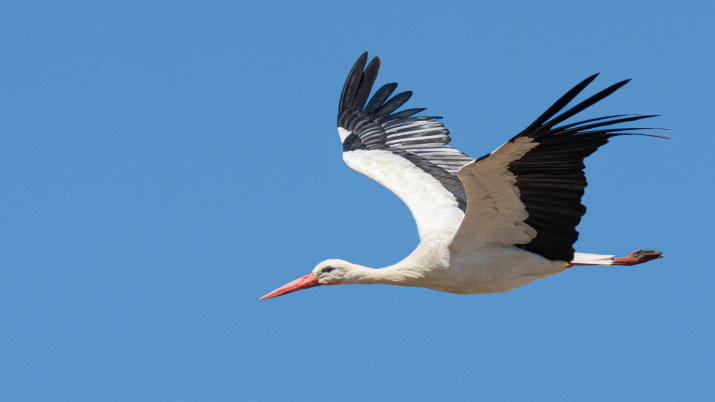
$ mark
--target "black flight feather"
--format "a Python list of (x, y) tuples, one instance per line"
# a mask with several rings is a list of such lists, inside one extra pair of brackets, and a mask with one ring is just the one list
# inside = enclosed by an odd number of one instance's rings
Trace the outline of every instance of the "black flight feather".
[(358, 59), (348, 75), (340, 97), (338, 120), (338, 126), (350, 132), (343, 142), (343, 151), (348, 152), (358, 150), (384, 150), (389, 151), (406, 159), (439, 181), (442, 186), (453, 194), (459, 207), (466, 211), (466, 193), (456, 174), (459, 169), (474, 160), (457, 150), (445, 145), (450, 141), (449, 132), (440, 122), (435, 121), (439, 116), (414, 116), (426, 109), (414, 108), (398, 111), (412, 96), (412, 91), (405, 91), (392, 96), (397, 87), (397, 83), (388, 83), (379, 88), (368, 101), (368, 98), (376, 79), (380, 65), (379, 59), (375, 58), (367, 65), (367, 54), (363, 53)]
[[(537, 145), (520, 158), (509, 163), (508, 169), (515, 177), (521, 200), (529, 216), (524, 222), (536, 230), (537, 235), (530, 242), (516, 246), (552, 260), (572, 261), (574, 254), (573, 245), (578, 238), (577, 226), (586, 210), (581, 201), (587, 182), (584, 172), (584, 160), (614, 136), (640, 134), (631, 131), (649, 129), (632, 127), (612, 127), (615, 125), (655, 117), (655, 115), (613, 115), (588, 119), (559, 126), (563, 122), (607, 97), (630, 81), (622, 81), (612, 85), (559, 114), (579, 94), (598, 76), (592, 75), (574, 87), (561, 97), (539, 117), (511, 141), (524, 137), (532, 138)], [(661, 137), (652, 134), (645, 135)]]

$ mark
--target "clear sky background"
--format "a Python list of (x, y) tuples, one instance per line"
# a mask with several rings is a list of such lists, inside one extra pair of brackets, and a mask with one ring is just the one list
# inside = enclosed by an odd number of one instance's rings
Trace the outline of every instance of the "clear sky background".
[[(519, 400), (713, 400), (715, 319), (712, 199), (715, 96), (715, 6), (707, 2), (420, 2), (155, 2), (41, 2), (5, 0), (0, 9), (0, 401), (150, 401)], [(521, 130), (570, 87), (597, 71), (602, 73), (587, 94), (629, 77), (633, 82), (581, 117), (633, 112), (663, 114), (648, 124), (669, 128), (670, 141), (640, 137), (618, 138), (587, 160), (589, 184), (584, 202), (590, 208), (579, 227), (578, 251), (624, 255), (637, 248), (664, 249), (665, 258), (639, 267), (577, 268), (503, 294), (459, 296), (422, 289), (383, 286), (321, 287), (259, 303), (259, 296), (305, 273), (325, 258), (341, 258), (369, 266), (390, 265), (408, 254), (419, 240), (409, 212), (393, 194), (344, 166), (335, 125), (338, 97), (350, 65), (366, 49), (384, 61), (378, 84), (394, 81), (416, 93), (409, 104), (443, 116), (456, 148), (478, 158)]]

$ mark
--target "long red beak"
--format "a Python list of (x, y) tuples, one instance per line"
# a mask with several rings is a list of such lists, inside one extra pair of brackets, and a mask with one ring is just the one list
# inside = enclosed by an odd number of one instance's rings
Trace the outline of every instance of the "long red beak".
[(271, 298), (283, 295), (303, 289), (304, 289), (320, 285), (318, 282), (318, 277), (311, 272), (297, 279), (292, 281), (265, 295), (258, 300), (262, 300)]

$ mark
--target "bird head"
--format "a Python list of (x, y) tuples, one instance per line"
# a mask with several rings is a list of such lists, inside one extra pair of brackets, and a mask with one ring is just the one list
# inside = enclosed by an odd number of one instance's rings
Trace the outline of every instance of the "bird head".
[(352, 264), (342, 260), (334, 259), (330, 259), (320, 263), (309, 273), (296, 279), (261, 297), (260, 300), (268, 299), (301, 290), (320, 285), (333, 285), (340, 284), (350, 270)]

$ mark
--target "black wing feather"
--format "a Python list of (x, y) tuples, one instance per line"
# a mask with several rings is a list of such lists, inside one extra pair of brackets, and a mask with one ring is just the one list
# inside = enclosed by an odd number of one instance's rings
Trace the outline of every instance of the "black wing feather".
[(360, 83), (351, 107), (354, 110), (359, 110), (363, 108), (369, 96), (372, 87), (377, 77), (380, 66), (380, 61), (378, 58), (374, 58), (368, 65), (362, 75)]
[[(612, 85), (559, 114), (566, 106), (596, 78), (596, 73), (580, 83), (566, 93), (523, 131), (511, 140), (527, 136), (538, 144), (521, 158), (510, 163), (507, 168), (516, 178), (516, 185), (529, 217), (524, 222), (535, 229), (538, 235), (529, 242), (517, 246), (552, 260), (572, 261), (575, 252), (573, 245), (578, 238), (577, 226), (586, 210), (581, 201), (587, 182), (584, 172), (584, 159), (615, 136), (641, 134), (630, 132), (644, 128), (619, 128), (612, 125), (650, 118), (657, 115), (614, 115), (589, 119), (559, 126), (563, 122), (610, 95), (630, 81), (626, 80)], [(643, 135), (663, 137), (651, 134)]]
[(370, 115), (375, 114), (385, 101), (387, 100), (397, 87), (399, 85), (396, 83), (388, 83), (379, 88), (370, 100), (363, 110), (363, 113)]
[(380, 108), (375, 114), (379, 116), (387, 116), (389, 115), (409, 100), (413, 94), (412, 91), (406, 91), (398, 94), (393, 97), (383, 104)]
[(598, 74), (594, 74), (581, 82), (574, 87), (561, 97), (529, 126), (521, 133), (513, 138), (517, 138), (526, 132), (530, 132), (536, 128), (541, 126), (561, 110), (569, 103), (587, 86), (596, 78)]
[(367, 52), (364, 52), (357, 60), (348, 75), (341, 94), (339, 105), (339, 111), (338, 115), (341, 116), (343, 112), (350, 108), (360, 85), (363, 72), (367, 58)]
[(392, 95), (397, 87), (396, 83), (385, 84), (368, 100), (369, 94), (375, 81), (380, 65), (379, 58), (375, 58), (365, 67), (367, 60), (367, 53), (363, 53), (358, 59), (348, 75), (340, 99), (338, 125), (351, 133), (343, 141), (343, 148), (345, 152), (376, 149), (390, 151), (406, 159), (439, 181), (449, 191), (454, 195), (459, 207), (464, 211), (466, 207), (466, 193), (456, 174), (459, 169), (474, 160), (457, 150), (445, 145), (450, 141), (449, 132), (440, 122), (435, 121), (439, 116), (414, 116), (426, 109), (414, 108), (396, 111), (410, 99), (412, 92), (407, 91)]

